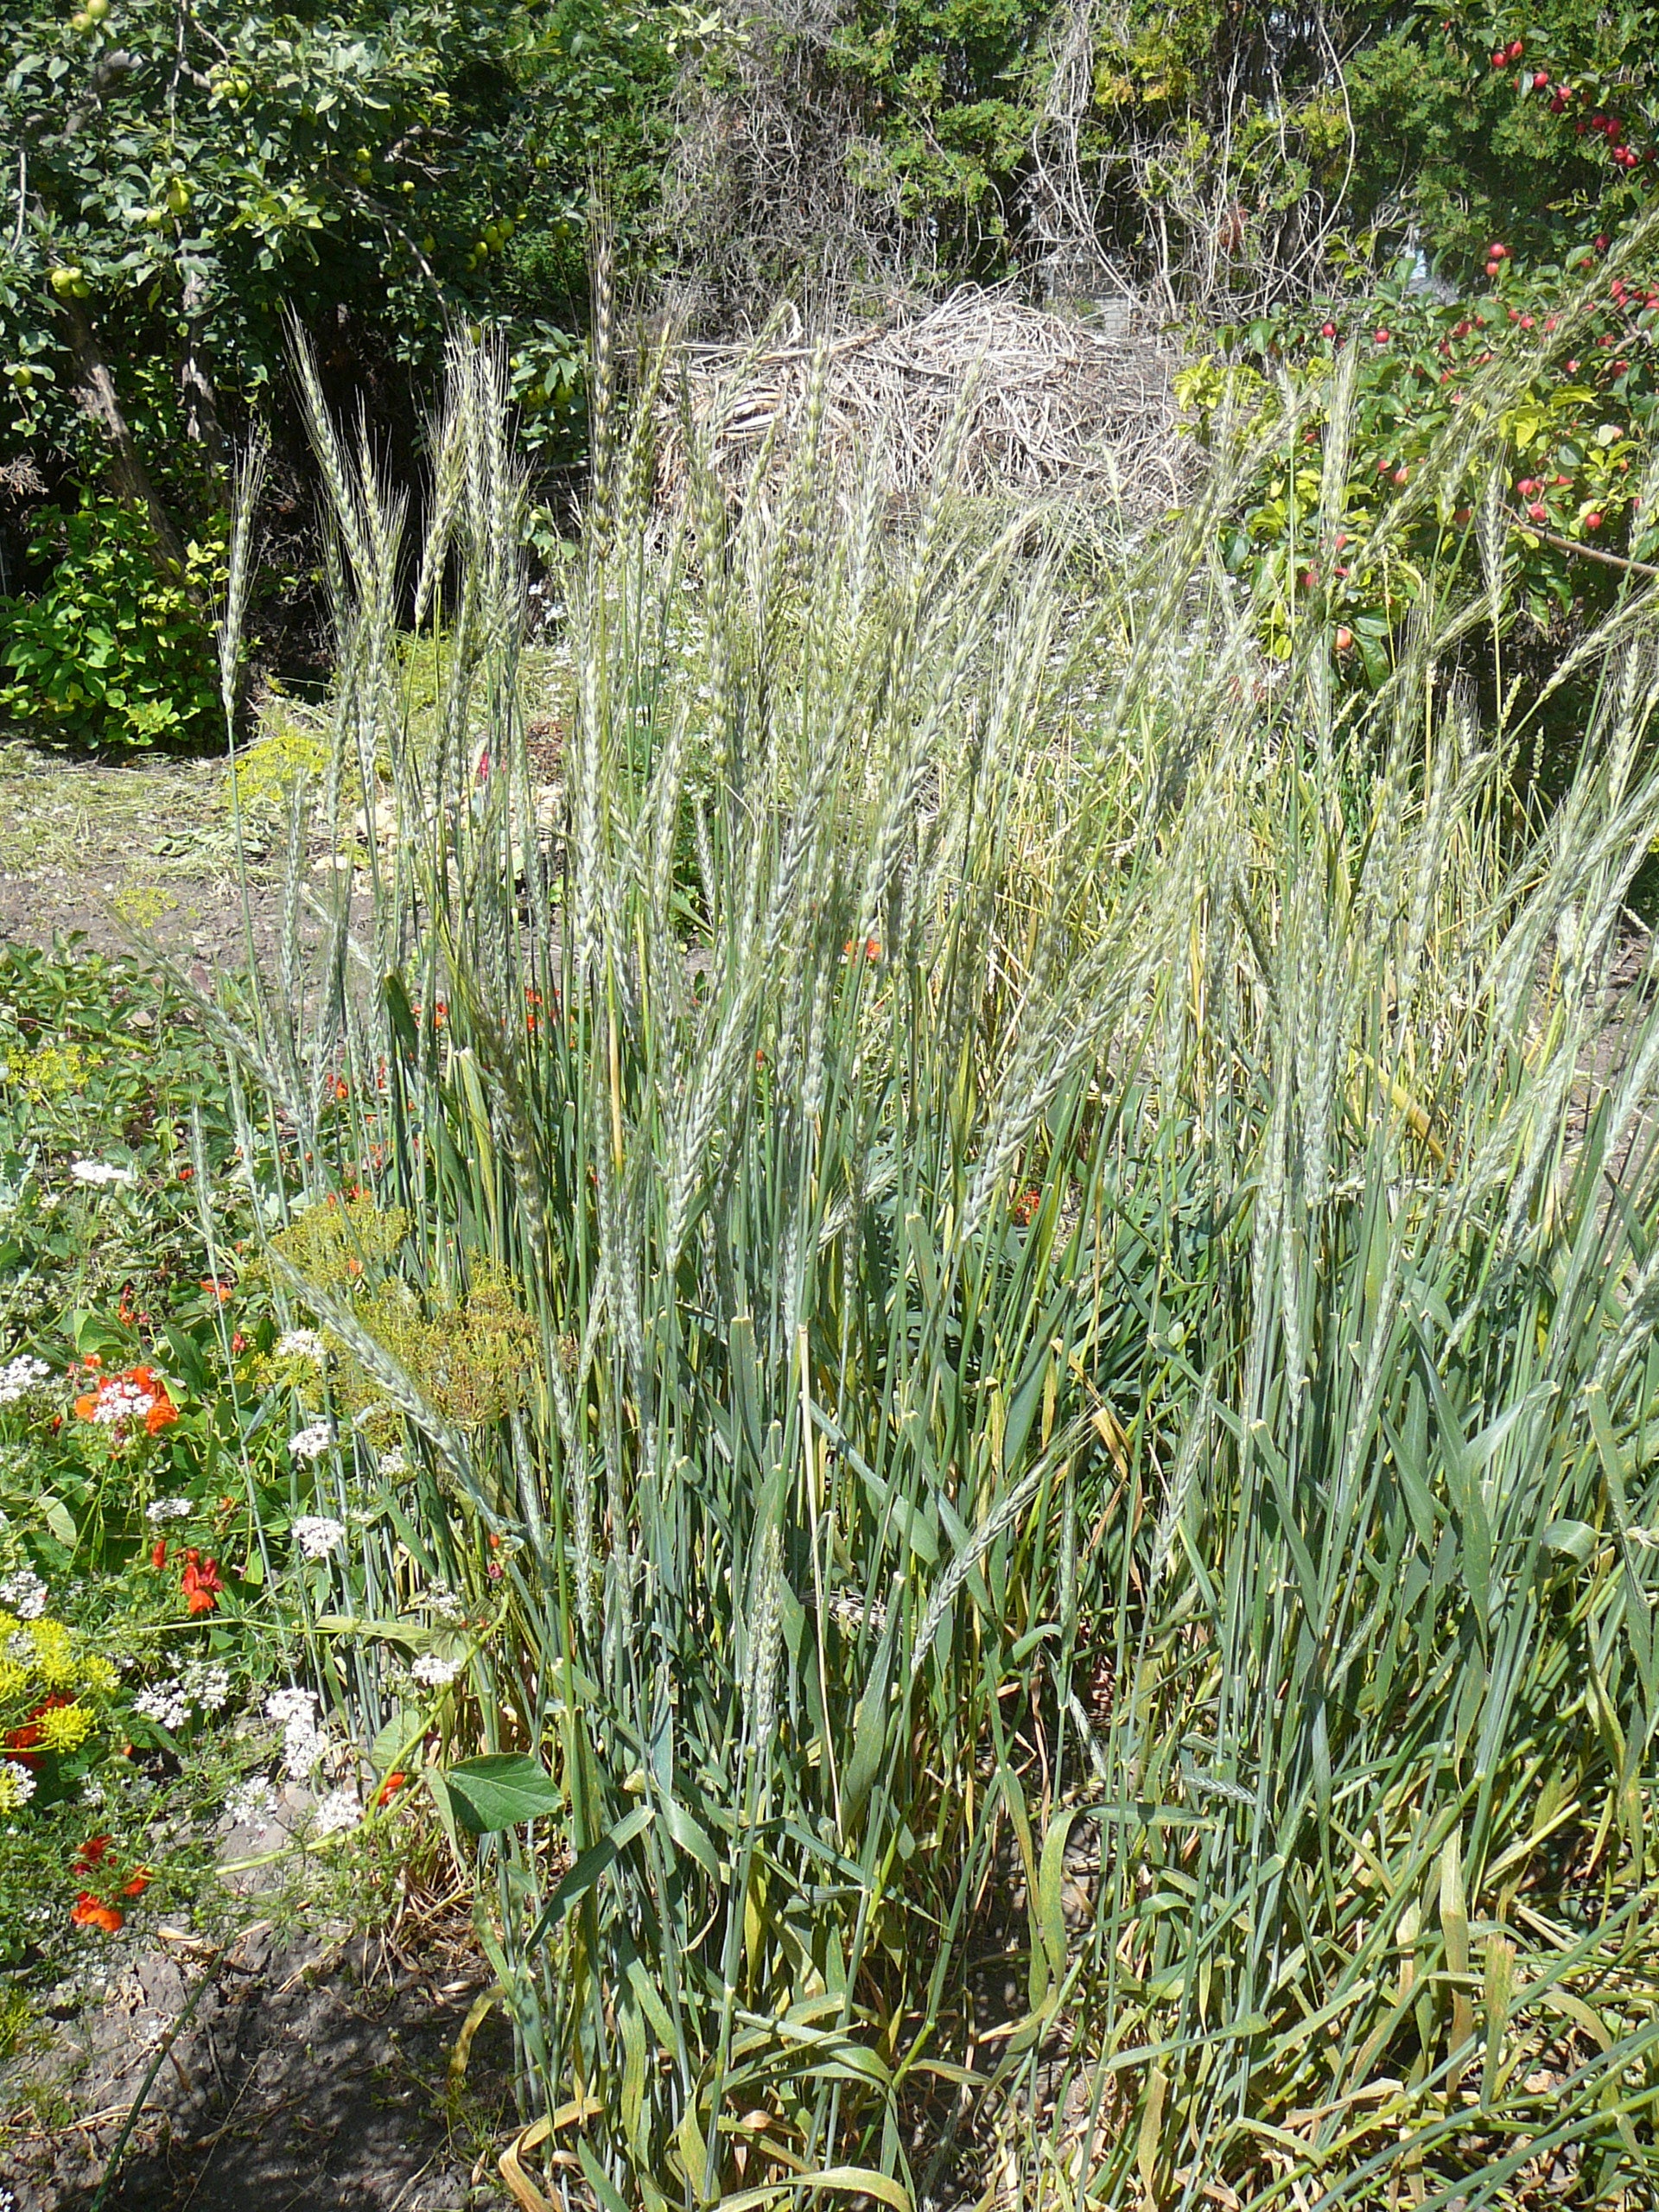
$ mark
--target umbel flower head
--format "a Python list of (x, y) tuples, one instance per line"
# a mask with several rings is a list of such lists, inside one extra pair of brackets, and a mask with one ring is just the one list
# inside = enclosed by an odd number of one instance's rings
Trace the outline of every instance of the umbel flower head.
[(116, 1669), (108, 1660), (91, 1649), (64, 1624), (49, 1618), (20, 1622), (15, 1615), (0, 1610), (0, 1662), (8, 1670), (0, 1679), (0, 1699), (57, 1691), (89, 1690), (99, 1695), (107, 1695), (117, 1685)]

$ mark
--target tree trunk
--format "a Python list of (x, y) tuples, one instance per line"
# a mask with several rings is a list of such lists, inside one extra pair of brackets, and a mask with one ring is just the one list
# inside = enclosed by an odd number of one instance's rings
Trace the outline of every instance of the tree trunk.
[(118, 497), (147, 513), (159, 563), (171, 582), (185, 582), (185, 548), (143, 463), (119, 403), (114, 379), (89, 319), (79, 303), (70, 299), (60, 304), (72, 357), (73, 389), (81, 408), (105, 434), (109, 453), (107, 480)]
[(198, 271), (187, 276), (183, 289), (182, 308), (188, 328), (179, 371), (181, 389), (185, 405), (187, 436), (202, 448), (213, 491), (217, 494), (222, 490), (226, 448), (215, 391), (201, 355), (200, 335), (200, 317), (206, 288)]

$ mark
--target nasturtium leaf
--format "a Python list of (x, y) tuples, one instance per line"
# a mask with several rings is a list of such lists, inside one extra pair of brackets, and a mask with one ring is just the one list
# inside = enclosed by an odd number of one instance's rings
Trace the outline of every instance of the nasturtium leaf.
[(458, 1818), (474, 1834), (504, 1829), (523, 1821), (559, 1812), (563, 1808), (563, 1796), (541, 1764), (524, 1754), (495, 1754), (463, 1762), (446, 1769), (444, 1777)]

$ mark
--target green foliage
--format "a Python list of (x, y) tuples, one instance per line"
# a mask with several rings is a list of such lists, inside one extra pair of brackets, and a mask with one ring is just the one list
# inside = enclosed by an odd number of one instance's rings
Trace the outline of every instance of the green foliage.
[[(1398, 276), (1358, 302), (1332, 299), (1274, 312), (1220, 334), (1235, 359), (1212, 356), (1184, 370), (1177, 383), (1203, 436), (1230, 435), (1242, 411), (1255, 421), (1250, 461), (1222, 533), (1228, 566), (1249, 581), (1272, 651), (1287, 652), (1296, 597), (1313, 598), (1353, 636), (1356, 664), (1373, 683), (1385, 677), (1405, 612), (1456, 576), (1484, 590), (1475, 519), (1486, 505), (1506, 547), (1499, 623), (1524, 613), (1540, 632), (1608, 607), (1622, 589), (1621, 559), (1650, 560), (1659, 547), (1652, 465), (1656, 397), (1649, 334), (1659, 320), (1659, 295), (1641, 275), (1649, 251), (1639, 242), (1605, 262), (1589, 246), (1573, 251), (1567, 268), (1521, 266), (1504, 239), (1487, 239), (1502, 255), (1485, 289), (1466, 302), (1442, 302)], [(1331, 466), (1340, 467), (1339, 531), (1326, 543), (1318, 524)], [(1612, 555), (1612, 566), (1577, 552)]]
[[(29, 152), (27, 219), (0, 250), (0, 327), (18, 402), (14, 435), (58, 438), (69, 429), (62, 296), (75, 289), (114, 359), (175, 371), (188, 353), (197, 358), (226, 405), (257, 401), (280, 372), (287, 312), (311, 328), (337, 321), (362, 370), (374, 356), (429, 363), (454, 313), (524, 324), (525, 346), (556, 370), (550, 391), (560, 395), (558, 330), (536, 317), (537, 302), (570, 304), (585, 295), (586, 196), (590, 170), (603, 164), (625, 232), (644, 188), (648, 98), (669, 66), (664, 30), (650, 8), (628, 16), (589, 0), (563, 0), (550, 15), (512, 3), (460, 10), (442, 0), (293, 16), (212, 4), (179, 22), (162, 0), (126, 0), (100, 21), (76, 27), (36, 0), (13, 29), (10, 69), (0, 92), (1, 135)], [(159, 404), (151, 457), (160, 464), (188, 408), (177, 389)]]
[(1007, 265), (1014, 244), (1015, 194), (1041, 106), (1048, 6), (1044, 0), (995, 0), (977, 7), (964, 0), (902, 0), (878, 8), (863, 0), (836, 32), (830, 54), (834, 68), (857, 84), (868, 126), (862, 145), (848, 152), (866, 187), (909, 220), (929, 224), (941, 266), (966, 273), (995, 273)]
[(158, 568), (148, 523), (140, 512), (110, 498), (91, 496), (68, 515), (48, 506), (36, 515), (31, 554), (51, 571), (39, 594), (0, 602), (0, 664), (10, 676), (0, 690), (0, 711), (82, 743), (129, 747), (204, 738), (220, 713), (212, 635), (200, 607), (220, 577), (223, 532), (209, 532), (190, 544), (185, 576), (169, 580)]
[(1472, 272), (1495, 234), (1529, 259), (1557, 260), (1587, 226), (1611, 228), (1646, 204), (1659, 102), (1651, 12), (1643, 7), (1605, 8), (1594, 0), (1533, 0), (1533, 4), (1491, 6), (1488, 0), (1421, 0), (1414, 16), (1402, 22), (1396, 10), (1349, 10), (1374, 22), (1377, 34), (1357, 47), (1344, 74), (1354, 120), (1352, 219), (1357, 228), (1379, 227), (1395, 242), (1408, 232), (1455, 275)]
[[(233, 1162), (237, 1141), (228, 1103), (206, 1037), (177, 993), (122, 961), (110, 961), (72, 942), (55, 958), (35, 949), (10, 945), (0, 958), (0, 1325), (13, 1337), (59, 1327), (74, 1339), (77, 1316), (126, 1306), (194, 1325), (215, 1310), (216, 1298), (202, 1280), (214, 1272), (201, 1230), (192, 1134), (194, 1116), (212, 1173), (219, 1175)], [(81, 1183), (72, 1173), (77, 1160), (121, 1170), (118, 1180)], [(225, 1219), (227, 1236), (245, 1236), (246, 1217)], [(83, 1349), (109, 1348), (90, 1338)]]

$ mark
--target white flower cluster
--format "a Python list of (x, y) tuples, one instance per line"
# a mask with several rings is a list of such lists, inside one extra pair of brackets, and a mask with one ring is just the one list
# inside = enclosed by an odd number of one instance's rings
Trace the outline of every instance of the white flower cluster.
[(282, 1726), (284, 1731), (284, 1764), (290, 1776), (300, 1780), (313, 1771), (322, 1758), (327, 1741), (318, 1725), (315, 1712), (317, 1700), (314, 1693), (296, 1688), (275, 1691), (267, 1695), (264, 1707), (266, 1716)]
[(229, 1671), (224, 1667), (194, 1656), (185, 1659), (181, 1667), (181, 1684), (193, 1705), (203, 1713), (214, 1713), (222, 1709), (230, 1697)]
[(314, 1560), (324, 1559), (335, 1550), (343, 1547), (346, 1533), (344, 1523), (327, 1516), (307, 1515), (296, 1517), (291, 1525), (291, 1532), (304, 1558)]
[(0, 1404), (15, 1403), (47, 1379), (51, 1371), (47, 1363), (33, 1356), (22, 1355), (15, 1357), (0, 1369)]
[(421, 1656), (413, 1662), (410, 1670), (413, 1679), (425, 1688), (446, 1688), (454, 1681), (461, 1671), (461, 1662), (446, 1660), (435, 1654), (428, 1653)]
[(23, 1567), (0, 1581), (0, 1605), (23, 1621), (36, 1620), (44, 1613), (49, 1595), (48, 1586), (32, 1569)]
[(35, 1777), (29, 1769), (17, 1760), (0, 1759), (0, 1813), (18, 1809), (35, 1795), (36, 1785)]
[(318, 1421), (305, 1427), (290, 1437), (288, 1449), (295, 1459), (315, 1461), (330, 1448), (334, 1440), (331, 1425), (327, 1421)]
[(246, 1827), (261, 1834), (269, 1825), (271, 1817), (279, 1808), (279, 1797), (270, 1783), (262, 1777), (252, 1777), (233, 1786), (226, 1797), (224, 1810), (226, 1819), (234, 1827)]
[(122, 1429), (129, 1421), (143, 1422), (157, 1402), (157, 1397), (124, 1378), (111, 1377), (99, 1386), (92, 1417), (95, 1423)]
[(315, 1834), (320, 1837), (344, 1832), (359, 1826), (362, 1816), (361, 1803), (355, 1792), (347, 1787), (331, 1791), (318, 1802), (315, 1815)]
[(159, 1524), (170, 1520), (188, 1518), (193, 1510), (192, 1500), (181, 1497), (168, 1497), (155, 1500), (146, 1509), (146, 1518), (153, 1524)]
[(130, 1185), (137, 1181), (136, 1171), (128, 1166), (85, 1160), (73, 1162), (70, 1172), (74, 1179), (85, 1185), (98, 1186), (118, 1185)]
[(406, 1454), (402, 1446), (394, 1446), (378, 1452), (377, 1459), (377, 1470), (381, 1476), (389, 1479), (402, 1477), (409, 1471)]
[(133, 1710), (175, 1734), (185, 1726), (193, 1711), (201, 1714), (213, 1714), (224, 1707), (231, 1694), (228, 1669), (196, 1656), (174, 1657), (178, 1673), (137, 1693), (132, 1700)]
[(320, 1333), (314, 1330), (302, 1328), (286, 1332), (278, 1339), (275, 1348), (276, 1357), (284, 1358), (302, 1358), (321, 1364), (324, 1357), (324, 1344)]
[(175, 1678), (135, 1693), (131, 1701), (134, 1712), (172, 1733), (176, 1733), (185, 1726), (189, 1716), (189, 1701), (180, 1682)]
[(418, 1601), (424, 1610), (439, 1620), (451, 1624), (459, 1624), (465, 1617), (464, 1601), (444, 1584), (434, 1584), (422, 1592)]

